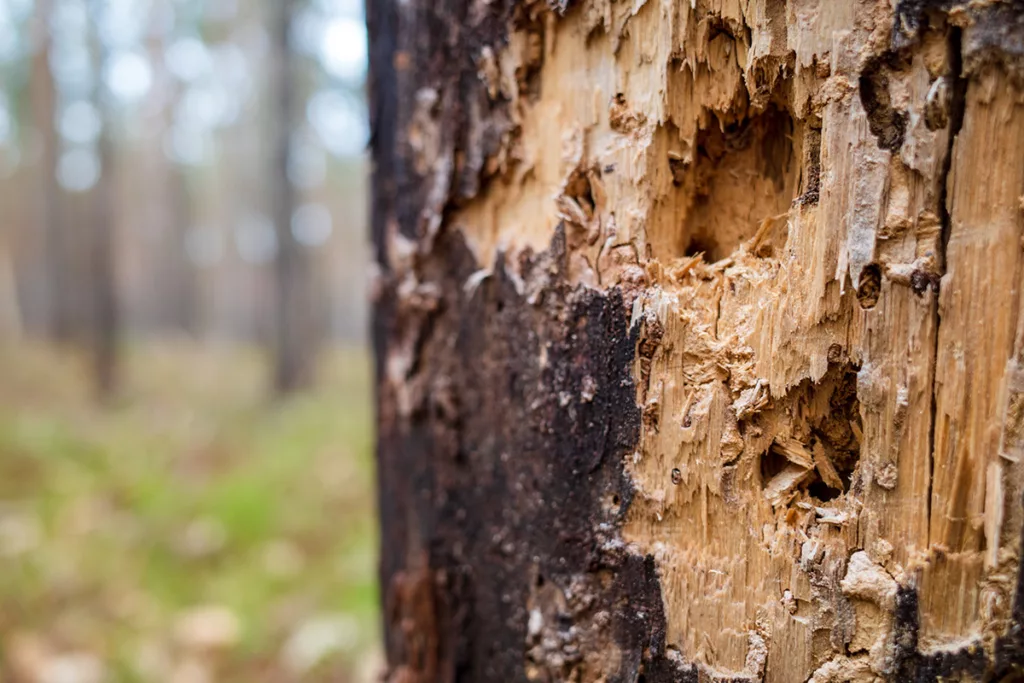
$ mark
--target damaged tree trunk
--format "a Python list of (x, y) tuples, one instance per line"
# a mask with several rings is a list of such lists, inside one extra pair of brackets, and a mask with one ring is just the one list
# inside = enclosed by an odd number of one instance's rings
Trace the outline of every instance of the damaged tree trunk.
[(1019, 674), (1024, 658), (1024, 593), (1020, 569), (1024, 438), (1024, 6), (1018, 1), (622, 0), (376, 0), (368, 3), (375, 158), (373, 231), (380, 271), (374, 326), (377, 363), (380, 498), (386, 645), (390, 681), (767, 681), (986, 680)]

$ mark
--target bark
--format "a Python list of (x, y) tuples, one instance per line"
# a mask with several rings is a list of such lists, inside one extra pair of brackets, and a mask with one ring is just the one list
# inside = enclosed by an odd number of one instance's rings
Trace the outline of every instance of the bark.
[[(112, 127), (114, 119), (101, 84), (97, 82), (92, 96), (103, 121), (103, 128), (97, 143), (101, 173), (91, 195), (91, 215), (87, 260), (91, 286), (89, 325), (94, 389), (100, 400), (110, 398), (116, 387), (117, 351), (120, 323), (120, 314), (117, 298), (115, 246), (116, 221), (115, 210), (116, 199), (115, 156)], [(105, 11), (102, 3), (93, 2), (93, 38), (96, 73), (102, 73), (108, 58), (108, 53), (99, 32), (99, 21)]]
[(99, 398), (104, 399), (110, 396), (116, 388), (117, 350), (120, 322), (116, 290), (115, 238), (113, 184), (113, 154), (110, 141), (104, 133), (99, 143), (101, 165), (103, 173), (94, 190), (89, 260), (92, 288), (90, 326), (92, 363), (94, 388)]
[(0, 342), (19, 340), (23, 334), (24, 326), (18, 298), (17, 276), (15, 272), (13, 255), (15, 251), (13, 247), (14, 241), (10, 236), (11, 230), (0, 232)]
[(67, 246), (60, 223), (60, 193), (56, 179), (58, 140), (56, 128), (56, 95), (54, 79), (50, 67), (50, 54), (52, 41), (49, 24), (53, 7), (53, 0), (40, 0), (35, 6), (34, 25), (35, 43), (38, 47), (32, 62), (31, 93), (33, 117), (39, 129), (40, 150), (38, 195), (36, 202), (36, 222), (42, 236), (46, 291), (47, 331), (51, 340), (65, 342), (71, 339), (73, 331), (73, 317), (67, 291), (68, 269)]
[[(159, 201), (153, 214), (160, 227), (159, 232), (163, 250), (156, 281), (160, 283), (160, 294), (157, 299), (158, 310), (157, 325), (170, 329), (177, 333), (195, 337), (199, 332), (197, 284), (198, 274), (188, 255), (186, 248), (188, 233), (193, 221), (193, 199), (186, 169), (181, 165), (165, 158), (161, 146), (173, 128), (175, 115), (174, 106), (166, 105), (162, 109), (161, 121), (162, 135), (158, 136), (153, 153), (157, 159), (154, 172), (157, 197)], [(183, 90), (168, 71), (158, 71), (159, 86), (158, 91), (165, 94), (167, 102), (177, 102)], [(170, 45), (172, 38), (170, 34), (161, 35), (158, 26), (162, 18), (154, 19), (153, 36), (149, 41), (151, 58), (156, 61)]]
[(374, 160), (373, 235), (380, 272), (374, 315), (384, 623), (390, 681), (764, 681), (998, 680), (1024, 673), (1024, 589), (1021, 571), (1024, 360), (1024, 250), (1024, 4), (913, 0), (690, 2), (391, 0), (368, 3)]
[(312, 378), (313, 349), (311, 268), (309, 256), (303, 245), (296, 240), (291, 231), (291, 221), (295, 206), (295, 190), (288, 176), (295, 92), (292, 53), (289, 43), (291, 19), (294, 4), (292, 0), (272, 3), (274, 59), (271, 65), (273, 74), (271, 103), (275, 106), (274, 127), (274, 151), (272, 208), (278, 246), (274, 267), (276, 280), (274, 389), (278, 394), (285, 394), (307, 386)]
[(189, 181), (186, 171), (177, 164), (168, 163), (165, 168), (167, 176), (167, 195), (168, 199), (167, 216), (169, 223), (171, 263), (166, 277), (170, 284), (169, 314), (168, 320), (173, 329), (193, 337), (197, 337), (199, 330), (197, 295), (197, 275), (195, 265), (189, 260), (185, 247), (193, 215), (192, 196), (189, 189)]

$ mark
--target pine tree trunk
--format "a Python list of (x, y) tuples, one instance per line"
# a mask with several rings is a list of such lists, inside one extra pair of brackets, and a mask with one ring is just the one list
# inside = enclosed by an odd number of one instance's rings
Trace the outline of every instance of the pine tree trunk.
[[(113, 128), (115, 120), (108, 94), (99, 82), (93, 85), (93, 99), (103, 121), (103, 129), (97, 141), (97, 148), (101, 172), (91, 195), (92, 214), (88, 229), (86, 260), (90, 286), (88, 329), (91, 350), (94, 391), (99, 400), (110, 400), (117, 387), (117, 365), (120, 318), (117, 289), (116, 240), (116, 201), (116, 156)], [(94, 0), (91, 7), (93, 20), (91, 38), (93, 42), (95, 73), (103, 73), (109, 61), (109, 51), (101, 35), (101, 22), (108, 10), (101, 2)]]
[(272, 102), (275, 108), (273, 120), (274, 147), (272, 210), (277, 239), (277, 252), (274, 265), (275, 279), (275, 319), (274, 324), (275, 348), (274, 390), (279, 394), (286, 394), (309, 385), (312, 378), (312, 365), (314, 341), (312, 327), (312, 291), (310, 279), (311, 265), (307, 250), (294, 236), (291, 229), (292, 216), (295, 208), (295, 189), (289, 178), (288, 171), (295, 104), (295, 75), (289, 40), (295, 4), (294, 0), (279, 0), (272, 4), (274, 58), (271, 65), (273, 72), (271, 91)]
[(383, 599), (390, 681), (770, 681), (985, 680), (1021, 674), (1024, 660), (1024, 595), (1020, 561), (1024, 491), (1024, 6), (1019, 2), (755, 0), (490, 0), (378, 0), (369, 3), (374, 162), (373, 234), (380, 270), (375, 313)]
[(30, 84), (33, 121), (38, 130), (39, 158), (37, 171), (38, 193), (35, 204), (35, 221), (42, 238), (43, 262), (47, 335), (52, 341), (69, 342), (73, 335), (72, 301), (68, 294), (69, 276), (68, 240), (62, 226), (61, 195), (56, 176), (60, 141), (56, 127), (56, 89), (51, 67), (50, 55), (53, 42), (49, 26), (53, 15), (53, 0), (41, 0), (35, 4), (33, 27), (36, 49), (32, 62), (32, 72)]

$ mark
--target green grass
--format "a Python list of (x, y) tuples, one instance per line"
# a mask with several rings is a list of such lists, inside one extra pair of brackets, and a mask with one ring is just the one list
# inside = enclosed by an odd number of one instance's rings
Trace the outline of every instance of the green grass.
[[(106, 681), (167, 680), (196, 665), (216, 681), (349, 680), (378, 653), (375, 517), (371, 460), (369, 365), (364, 351), (342, 350), (327, 354), (316, 390), (276, 404), (265, 393), (266, 371), (257, 352), (234, 349), (163, 345), (134, 348), (127, 353), (119, 396), (111, 408), (92, 403), (82, 360), (71, 353), (26, 346), (0, 348), (0, 636), (6, 672), (16, 681), (36, 676), (24, 662), (34, 646), (52, 660), (71, 652), (86, 653), (102, 663)], [(199, 605), (215, 605), (234, 614), (241, 629), (237, 641), (215, 652), (192, 652), (175, 627), (184, 611)], [(289, 666), (281, 650), (302, 627), (324, 621), (349, 623), (349, 632), (317, 667), (302, 673)]]

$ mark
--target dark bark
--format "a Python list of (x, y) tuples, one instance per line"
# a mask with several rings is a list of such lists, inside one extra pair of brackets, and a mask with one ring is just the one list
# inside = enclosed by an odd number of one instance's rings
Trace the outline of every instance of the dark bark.
[[(380, 417), (381, 512), (385, 534), (382, 560), (389, 660), (417, 680), (523, 680), (528, 656), (559, 681), (585, 652), (601, 649), (601, 640), (615, 638), (623, 652), (617, 680), (633, 680), (644, 658), (664, 655), (659, 637), (660, 598), (652, 567), (615, 543), (615, 531), (631, 498), (620, 460), (636, 444), (639, 422), (630, 370), (634, 346), (620, 294), (603, 295), (567, 286), (559, 273), (539, 292), (540, 305), (530, 304), (501, 267), (470, 295), (461, 286), (473, 271), (473, 259), (457, 237), (444, 236), (437, 245), (438, 260), (429, 280), (440, 285), (440, 300), (412, 306), (387, 296), (377, 314), (389, 316), (395, 340), (414, 348), (424, 365), (409, 390), (384, 383)], [(558, 630), (559, 651), (545, 651), (537, 634), (528, 642), (527, 624), (532, 603), (543, 610), (547, 593), (560, 589), (569, 596)], [(562, 260), (559, 243), (528, 266), (542, 270)], [(591, 384), (602, 387), (591, 399), (582, 398)]]

